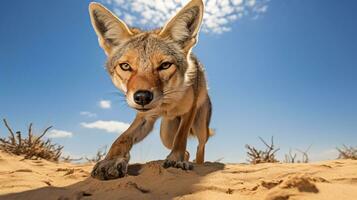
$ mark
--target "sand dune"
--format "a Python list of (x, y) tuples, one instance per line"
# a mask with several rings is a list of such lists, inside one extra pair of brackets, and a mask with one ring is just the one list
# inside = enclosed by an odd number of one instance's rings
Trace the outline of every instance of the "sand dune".
[(161, 161), (155, 161), (144, 164), (130, 165), (130, 175), (121, 179), (106, 181), (99, 181), (88, 177), (93, 164), (86, 164), (54, 163), (43, 160), (25, 160), (21, 157), (0, 153), (0, 199), (106, 199), (192, 199), (196, 200), (217, 199), (240, 199), (279, 200), (308, 199), (325, 200), (334, 199), (353, 200), (357, 199), (357, 161), (347, 160), (337, 160), (304, 164), (261, 164), (257, 165), (237, 164), (207, 163), (203, 166), (195, 166), (194, 170), (188, 172), (172, 168), (166, 169), (160, 168)]

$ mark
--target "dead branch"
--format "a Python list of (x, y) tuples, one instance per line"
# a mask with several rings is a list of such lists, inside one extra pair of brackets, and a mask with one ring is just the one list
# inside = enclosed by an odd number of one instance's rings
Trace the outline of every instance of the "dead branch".
[(225, 157), (221, 157), (217, 159), (213, 162), (221, 162), (224, 158)]
[(46, 134), (48, 130), (52, 128), (52, 126), (50, 126), (46, 128), (40, 136), (36, 139), (34, 143), (36, 143)]
[(30, 123), (28, 131), (28, 143), (31, 144), (32, 142), (32, 123)]
[(10, 134), (10, 137), (9, 135), (12, 144), (15, 144), (15, 138), (14, 134), (12, 130), (8, 124), (6, 120), (7, 119), (3, 119), (3, 121)]

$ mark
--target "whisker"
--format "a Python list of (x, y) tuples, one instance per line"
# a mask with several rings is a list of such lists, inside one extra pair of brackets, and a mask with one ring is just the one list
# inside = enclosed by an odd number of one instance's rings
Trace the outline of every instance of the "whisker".
[(126, 97), (126, 95), (120, 92), (109, 92), (108, 94), (122, 97)]
[(171, 88), (169, 89), (163, 90), (163, 93), (174, 91), (186, 91), (186, 89), (182, 89), (180, 90), (176, 88)]
[(164, 93), (164, 95), (174, 94), (177, 93), (182, 93), (187, 91), (171, 91), (169, 92)]

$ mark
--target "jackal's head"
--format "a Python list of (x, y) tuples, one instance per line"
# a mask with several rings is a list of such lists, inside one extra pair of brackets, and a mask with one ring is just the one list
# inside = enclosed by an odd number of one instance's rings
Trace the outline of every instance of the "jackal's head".
[(100, 45), (104, 50), (108, 57), (107, 64), (107, 69), (115, 86), (121, 90), (126, 96), (127, 101), (129, 105), (141, 112), (157, 108), (161, 109), (172, 104), (183, 96), (185, 88), (192, 84), (192, 80), (196, 72), (196, 66), (191, 62), (190, 55), (191, 50), (196, 43), (203, 15), (203, 4), (202, 0), (192, 0), (183, 8), (162, 28), (151, 31), (144, 32), (135, 28), (129, 28), (126, 24), (107, 9), (98, 3), (91, 3), (89, 7), (90, 15), (92, 24), (98, 36)]

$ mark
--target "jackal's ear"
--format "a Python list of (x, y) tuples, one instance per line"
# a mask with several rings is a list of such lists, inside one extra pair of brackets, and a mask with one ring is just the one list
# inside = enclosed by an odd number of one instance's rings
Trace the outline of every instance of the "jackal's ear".
[(198, 38), (198, 34), (202, 21), (204, 10), (204, 5), (202, 0), (191, 0), (188, 4), (177, 13), (163, 28), (159, 34), (163, 37), (169, 37), (175, 41), (181, 44), (185, 50), (190, 50), (196, 43)]
[(92, 26), (93, 26), (95, 31), (98, 36), (99, 44), (104, 50), (107, 55), (109, 55), (113, 48), (113, 47), (118, 45), (122, 42), (130, 38), (133, 34), (128, 27), (123, 21), (118, 18), (111, 12), (102, 5), (98, 3), (93, 2), (89, 4), (89, 9)]

